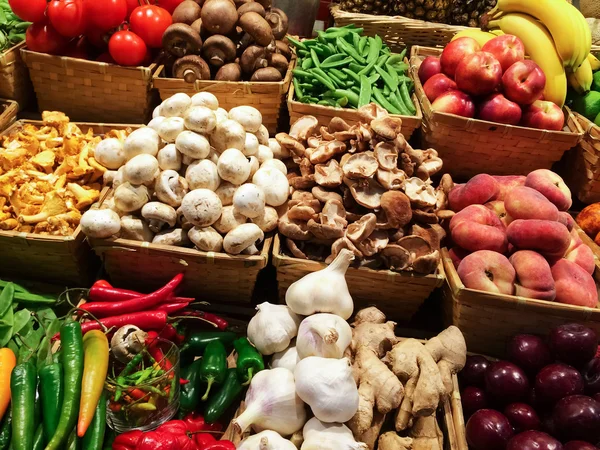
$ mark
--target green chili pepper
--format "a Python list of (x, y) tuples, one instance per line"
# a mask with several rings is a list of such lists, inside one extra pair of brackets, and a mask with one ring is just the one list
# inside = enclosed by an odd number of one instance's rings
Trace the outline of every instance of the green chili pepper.
[(408, 109), (411, 115), (413, 115), (416, 113), (416, 109), (414, 105), (410, 96), (408, 88), (407, 83), (404, 82), (400, 84), (399, 89), (401, 97), (402, 100), (404, 104)]
[(81, 328), (79, 322), (67, 322), (61, 328), (60, 334), (62, 351), (61, 352), (61, 357), (64, 373), (64, 392), (60, 418), (55, 434), (47, 445), (46, 450), (57, 450), (62, 448), (67, 440), (70, 432), (74, 429), (78, 417), (81, 392), (81, 384), (83, 373), (83, 342)]
[(6, 412), (2, 421), (0, 429), (0, 450), (6, 450), (9, 446), (11, 441), (12, 431), (12, 415), (10, 407)]
[(183, 413), (187, 413), (195, 410), (199, 404), (200, 398), (200, 367), (202, 363), (202, 359), (198, 359), (182, 370), (181, 377), (184, 379), (190, 381), (186, 384), (181, 386), (180, 395), (180, 408)]
[(375, 69), (379, 75), (380, 75), (384, 82), (385, 86), (387, 86), (392, 92), (396, 90), (398, 88), (398, 84), (397, 80), (395, 80), (383, 69), (375, 65)]
[(366, 105), (370, 103), (371, 95), (371, 84), (368, 79), (365, 75), (360, 75), (360, 92), (359, 96), (358, 107)]
[(225, 381), (227, 374), (227, 353), (224, 345), (219, 340), (208, 344), (201, 360), (199, 372), (200, 381), (206, 383), (208, 388), (200, 400), (207, 401), (211, 388), (213, 384), (221, 384)]
[(384, 93), (383, 95), (382, 91), (375, 87), (374, 89), (373, 87), (373, 94), (378, 103), (379, 104), (385, 109), (389, 112), (393, 114), (401, 114), (399, 110), (395, 107), (386, 99)]
[(98, 402), (94, 416), (91, 423), (82, 439), (82, 444), (83, 450), (101, 450), (103, 447), (105, 431), (106, 431), (106, 397), (105, 392), (103, 392)]
[(104, 439), (103, 450), (112, 450), (112, 446), (114, 441), (116, 437), (116, 434), (112, 429), (108, 428), (105, 435)]
[[(222, 331), (198, 331), (190, 334), (186, 339), (186, 341), (181, 350), (181, 351), (191, 355), (198, 356), (202, 355), (209, 343), (215, 341), (219, 341), (224, 344), (227, 349), (230, 349), (237, 338), (236, 334), (232, 332)], [(312, 73), (308, 75), (312, 77)]]
[(32, 450), (35, 434), (35, 416), (34, 412), (37, 383), (36, 367), (30, 362), (26, 362), (16, 366), (12, 371), (10, 383), (11, 387), (12, 429), (12, 445), (14, 450)]
[(244, 381), (244, 385), (248, 385), (251, 381), (254, 375), (265, 368), (263, 358), (260, 352), (253, 346), (250, 343), (246, 337), (242, 337), (234, 342), (234, 347), (238, 355), (236, 364), (237, 368), (238, 377)]
[(204, 418), (207, 424), (215, 423), (227, 410), (235, 402), (239, 399), (244, 389), (238, 378), (236, 369), (228, 369), (226, 379), (219, 391), (211, 396), (206, 405), (204, 412)]
[(62, 364), (58, 363), (54, 363), (42, 367), (39, 371), (39, 393), (43, 412), (42, 416), (44, 433), (46, 441), (50, 441), (56, 430), (59, 421), (63, 398), (63, 373)]
[(369, 45), (370, 43), (369, 53), (366, 59), (366, 63), (369, 64), (376, 61), (380, 54), (382, 48), (383, 42), (381, 38), (378, 35), (374, 38), (369, 38)]
[(338, 37), (336, 40), (336, 44), (339, 50), (342, 51), (354, 59), (361, 64), (365, 64), (366, 62), (364, 58), (357, 52), (355, 48), (343, 39)]
[(45, 446), (44, 433), (43, 426), (41, 423), (37, 428), (34, 436), (34, 440), (32, 449), (35, 450), (43, 450)]
[(77, 432), (75, 428), (68, 437), (67, 446), (66, 445), (66, 450), (80, 450), (81, 448), (81, 439), (77, 436)]
[(308, 50), (307, 49), (306, 45), (302, 42), (291, 37), (292, 36), (287, 35), (286, 38), (293, 46), (299, 49), (306, 50)]

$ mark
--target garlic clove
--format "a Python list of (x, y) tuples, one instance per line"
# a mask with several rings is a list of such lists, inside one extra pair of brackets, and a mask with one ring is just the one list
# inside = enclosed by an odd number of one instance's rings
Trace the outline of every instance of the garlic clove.
[(299, 328), (296, 346), (298, 354), (301, 359), (311, 356), (318, 356), (326, 358), (342, 358), (346, 349), (350, 344), (352, 340), (352, 331), (348, 323), (340, 317), (334, 314), (324, 313), (320, 313), (305, 318), (301, 323)]
[(276, 305), (265, 302), (256, 307), (258, 312), (250, 321), (248, 326), (247, 333), (249, 341), (264, 355), (268, 355), (285, 350), (289, 346), (291, 341), (297, 334), (299, 325), (301, 320), (299, 316), (293, 312), (290, 308), (285, 305)]

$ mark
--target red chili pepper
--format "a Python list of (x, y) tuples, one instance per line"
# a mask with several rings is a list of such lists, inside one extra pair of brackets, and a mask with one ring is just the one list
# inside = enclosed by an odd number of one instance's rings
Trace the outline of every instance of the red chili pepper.
[(139, 430), (134, 430), (118, 435), (113, 442), (113, 450), (115, 449), (115, 446), (123, 446), (123, 448), (129, 449), (133, 450), (137, 445), (140, 441), (144, 433)]
[(171, 433), (165, 432), (151, 431), (143, 434), (141, 439), (135, 448), (135, 450), (179, 450), (176, 436)]
[(155, 332), (149, 332), (145, 342), (147, 346), (148, 351), (150, 354), (163, 370), (168, 371), (172, 368), (172, 364), (165, 356), (162, 350), (156, 345), (159, 334)]
[(186, 423), (182, 420), (172, 420), (167, 422), (166, 422), (159, 426), (156, 430), (158, 432), (167, 432), (176, 435), (186, 435), (188, 428)]
[(142, 311), (153, 308), (159, 303), (172, 296), (175, 290), (183, 280), (184, 275), (181, 273), (177, 275), (163, 287), (158, 290), (146, 295), (129, 300), (113, 302), (94, 302), (86, 303), (79, 308), (82, 310), (87, 311), (95, 316), (100, 318), (113, 316), (117, 314), (121, 314)]
[(136, 388), (131, 388), (127, 390), (127, 394), (131, 396), (134, 400), (139, 400), (149, 395), (148, 394), (148, 393)]
[(165, 303), (157, 305), (156, 309), (167, 312), (169, 314), (180, 311), (186, 308), (189, 304), (189, 302), (179, 302), (175, 303)]
[(92, 286), (90, 289), (90, 291), (95, 288), (112, 288), (111, 284), (108, 281), (104, 280), (97, 280)]
[(197, 317), (202, 319), (207, 322), (209, 322), (221, 330), (225, 330), (229, 325), (227, 321), (223, 318), (219, 316), (214, 314), (201, 311), (184, 311), (181, 315), (186, 316)]
[[(111, 287), (99, 286), (98, 287), (92, 286), (88, 293), (89, 301), (92, 302), (115, 302), (139, 298), (148, 294), (139, 293), (139, 292), (128, 290)], [(195, 298), (187, 297), (170, 296), (168, 300), (179, 303), (184, 302), (192, 302)]]
[(190, 381), (182, 378), (180, 378), (180, 386), (184, 386), (183, 385), (189, 384)]
[(199, 413), (194, 411), (185, 416), (183, 420), (186, 424), (189, 431), (193, 433), (204, 431), (221, 431), (223, 427), (220, 423), (207, 424), (204, 419), (203, 415)]

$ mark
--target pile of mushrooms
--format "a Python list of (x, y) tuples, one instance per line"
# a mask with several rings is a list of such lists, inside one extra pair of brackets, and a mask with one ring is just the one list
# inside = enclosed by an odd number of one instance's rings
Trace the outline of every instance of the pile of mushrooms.
[(412, 271), (423, 274), (435, 273), (440, 257), (440, 242), (445, 234), (437, 212), (443, 212), (447, 206), (446, 192), (434, 189), (430, 177), (442, 169), (442, 161), (434, 149), (414, 150), (401, 133), (401, 120), (390, 116), (379, 106), (371, 104), (359, 109), (361, 123), (351, 126), (340, 118), (333, 118), (328, 127), (320, 127), (314, 116), (304, 116), (292, 125), (289, 134), (280, 133), (275, 136), (283, 151), (292, 158), (295, 165), (287, 174), (292, 190), (287, 212), (280, 217), (278, 228), (290, 253), (297, 258), (332, 261), (343, 248), (351, 250), (361, 265), (376, 269), (382, 267), (399, 271)]
[(235, 81), (246, 80), (262, 82), (274, 82), (281, 81), (287, 72), (292, 53), (287, 43), (283, 41), (288, 29), (288, 18), (281, 9), (271, 7), (271, 0), (208, 0), (204, 1), (184, 0), (173, 12), (173, 24), (167, 28), (163, 36), (164, 62), (172, 77), (181, 78), (190, 83), (200, 80), (210, 80)]
[(277, 158), (281, 156), (281, 148), (275, 139), (270, 138), (259, 111), (249, 106), (239, 106), (227, 111), (219, 107), (217, 98), (212, 94), (203, 91), (190, 98), (187, 94), (179, 93), (164, 101), (154, 112), (154, 117), (147, 127), (137, 129), (124, 139), (107, 139), (99, 143), (94, 152), (95, 159), (108, 169), (104, 177), (105, 184), (113, 187), (111, 196), (82, 216), (81, 227), (86, 235), (96, 238), (118, 237), (167, 245), (195, 247), (201, 251), (251, 255), (259, 252), (258, 244), (264, 239), (264, 234), (277, 228), (279, 215), (276, 209), (287, 203), (289, 188), (286, 165)]

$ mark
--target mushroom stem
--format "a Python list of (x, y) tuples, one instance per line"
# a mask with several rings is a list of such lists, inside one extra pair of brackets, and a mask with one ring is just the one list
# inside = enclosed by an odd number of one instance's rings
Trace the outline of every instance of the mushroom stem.
[(183, 78), (187, 83), (193, 83), (195, 82), (197, 78), (194, 70), (190, 69), (188, 69), (184, 71)]

